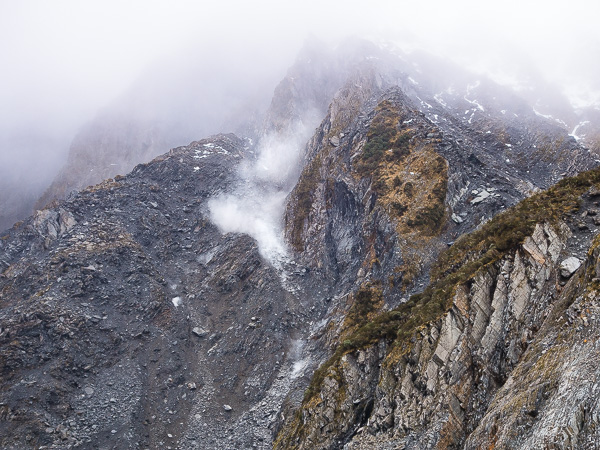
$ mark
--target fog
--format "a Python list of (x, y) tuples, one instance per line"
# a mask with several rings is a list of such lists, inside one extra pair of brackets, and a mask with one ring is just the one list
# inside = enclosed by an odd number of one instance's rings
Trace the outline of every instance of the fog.
[[(3, 67), (0, 89), (0, 121), (3, 134), (25, 126), (61, 132), (72, 132), (102, 107), (125, 91), (146, 67), (167, 56), (203, 45), (210, 48), (212, 52), (225, 54), (232, 47), (264, 47), (263, 58), (257, 62), (268, 73), (270, 65), (276, 68), (292, 61), (303, 40), (311, 33), (322, 39), (332, 39), (351, 34), (399, 40), (406, 46), (423, 47), (476, 67), (511, 73), (524, 69), (524, 64), (535, 66), (553, 81), (564, 83), (573, 89), (587, 87), (598, 89), (600, 36), (595, 17), (600, 7), (588, 1), (578, 0), (564, 4), (508, 1), (495, 3), (473, 1), (437, 2), (375, 1), (366, 6), (363, 1), (301, 2), (283, 2), (259, 0), (255, 2), (225, 1), (215, 5), (192, 1), (66, 1), (25, 1), (0, 3), (0, 53)], [(236, 68), (241, 73), (249, 69), (247, 65)]]
[[(226, 126), (231, 116), (244, 113), (243, 102), (266, 107), (271, 91), (290, 65), (305, 39), (312, 35), (332, 44), (348, 34), (389, 40), (406, 49), (424, 49), (449, 58), (469, 68), (491, 75), (497, 81), (517, 85), (524, 80), (541, 80), (559, 86), (572, 103), (580, 106), (600, 101), (600, 31), (595, 22), (599, 6), (588, 1), (578, 0), (565, 4), (507, 1), (494, 3), (461, 0), (453, 2), (363, 1), (225, 1), (209, 5), (205, 2), (136, 0), (128, 1), (24, 0), (0, 3), (0, 181), (0, 220), (10, 202), (23, 206), (20, 211), (6, 215), (9, 221), (24, 213), (64, 164), (73, 138), (83, 125), (93, 120), (99, 112), (123, 104), (124, 114), (167, 122), (169, 127), (183, 127), (174, 134), (179, 139), (200, 139), (196, 134)], [(273, 147), (262, 141), (263, 155), (280, 153), (276, 142)], [(245, 178), (252, 181), (266, 164), (256, 164), (257, 174)], [(154, 103), (142, 101), (152, 97)]]

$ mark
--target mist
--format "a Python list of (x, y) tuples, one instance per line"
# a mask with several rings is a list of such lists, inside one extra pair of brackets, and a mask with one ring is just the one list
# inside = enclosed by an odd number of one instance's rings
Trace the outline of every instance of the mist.
[[(162, 135), (153, 151), (157, 153), (219, 131), (255, 135), (276, 83), (284, 75), (307, 36), (315, 36), (330, 45), (349, 35), (391, 41), (405, 49), (420, 49), (449, 58), (463, 66), (488, 75), (500, 83), (521, 86), (544, 83), (556, 85), (575, 107), (600, 104), (600, 29), (595, 25), (598, 6), (582, 0), (561, 4), (508, 1), (494, 4), (471, 1), (443, 2), (376, 1), (369, 3), (350, 1), (317, 2), (228, 1), (213, 5), (187, 0), (169, 2), (133, 0), (128, 2), (63, 0), (59, 1), (26, 0), (0, 3), (0, 56), (3, 68), (0, 82), (0, 229), (31, 213), (33, 204), (65, 164), (74, 141), (84, 127), (102, 115), (160, 127)], [(279, 174), (296, 160), (278, 156), (282, 152), (280, 144), (296, 153), (299, 143), (263, 138), (255, 173), (244, 177), (251, 185), (270, 172)], [(274, 194), (270, 208), (280, 211), (279, 194)], [(277, 183), (289, 183), (294, 175), (286, 174)], [(258, 118), (253, 125), (248, 117)], [(267, 222), (258, 222), (257, 230)]]

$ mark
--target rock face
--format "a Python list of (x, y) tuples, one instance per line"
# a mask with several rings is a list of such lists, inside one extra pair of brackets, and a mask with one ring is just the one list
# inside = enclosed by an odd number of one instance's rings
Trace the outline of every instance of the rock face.
[(298, 180), (288, 192), (283, 184), (272, 187), (285, 201), (282, 217), (287, 257), (269, 260), (250, 236), (236, 232), (223, 233), (211, 221), (211, 203), (245, 187), (244, 171), (261, 158), (253, 141), (226, 133), (190, 143), (43, 209), (0, 236), (0, 447), (5, 448), (316, 448), (500, 448), (581, 447), (596, 441), (596, 306), (599, 271), (596, 226), (600, 172), (595, 169), (549, 187), (562, 176), (592, 168), (594, 157), (552, 122), (544, 120), (497, 86), (478, 84), (457, 68), (448, 68), (436, 84), (428, 76), (426, 57), (419, 58), (420, 70), (397, 55), (367, 44), (334, 56), (307, 52), (277, 89), (264, 128), (265, 135), (289, 136), (299, 124), (310, 125), (316, 112), (322, 120), (306, 144)]
[[(417, 298), (409, 318), (393, 323), (404, 312), (403, 305), (382, 319), (373, 319), (373, 326), (383, 327), (392, 322), (394, 331), (390, 337), (365, 339), (369, 324), (343, 342), (329, 361), (298, 412), (283, 428), (276, 442), (276, 448), (490, 448), (540, 448), (551, 444), (568, 448), (587, 448), (597, 441), (596, 385), (600, 374), (594, 362), (598, 330), (594, 325), (598, 258), (597, 239), (591, 244), (586, 263), (562, 289), (559, 285), (561, 256), (580, 246), (572, 233), (579, 229), (572, 217), (568, 225), (564, 222), (538, 224), (522, 244), (476, 269), (459, 269), (457, 273), (467, 270), (466, 283), (452, 279), (452, 289), (437, 293), (450, 299), (444, 308), (411, 326), (411, 320), (426, 309), (437, 297)], [(593, 235), (578, 236), (589, 245)], [(494, 227), (494, 220), (481, 230)]]
[[(527, 119), (518, 124), (495, 105), (477, 103), (467, 119), (455, 116), (461, 101), (474, 102), (465, 96), (445, 99), (408, 80), (399, 93), (390, 72), (375, 70), (373, 79), (365, 69), (334, 97), (329, 113), (308, 146), (308, 163), (290, 199), (286, 213), (286, 232), (302, 263), (323, 271), (341, 287), (338, 297), (368, 284), (383, 292), (383, 306), (374, 307), (358, 304), (359, 295), (349, 296), (353, 306), (345, 313), (332, 304), (326, 316), (337, 333), (326, 333), (319, 341), (333, 344), (332, 357), (316, 372), (302, 403), (284, 408), (285, 421), (274, 445), (278, 448), (420, 448), (478, 445), (476, 440), (467, 441), (500, 389), (517, 365), (558, 298), (562, 283), (559, 262), (573, 248), (582, 258), (591, 239), (589, 225), (582, 226), (572, 217), (568, 227), (560, 220), (549, 224), (542, 212), (528, 238), (520, 237), (518, 245), (489, 264), (455, 286), (451, 303), (448, 295), (423, 307), (417, 295), (416, 306), (404, 302), (406, 293), (422, 293), (427, 274), (445, 245), (537, 189), (547, 187), (559, 175), (555, 168), (589, 167), (589, 156), (577, 149), (573, 161), (543, 143), (546, 138), (524, 130), (540, 129), (537, 116), (520, 109)], [(551, 165), (522, 172), (512, 158), (535, 158), (541, 146)], [(385, 133), (386, 124), (395, 126), (384, 148), (393, 154), (374, 159), (369, 143)], [(416, 184), (426, 195), (415, 202), (407, 200), (406, 189)], [(435, 215), (435, 192), (443, 191), (445, 208)], [(348, 320), (356, 304), (365, 315), (359, 320)], [(418, 321), (417, 333), (401, 322)], [(492, 123), (506, 131), (499, 133), (487, 129)], [(558, 130), (542, 126), (548, 137)], [(437, 159), (441, 164), (432, 172), (427, 171)], [(373, 313), (395, 307), (392, 313)], [(401, 345), (395, 335), (409, 340)], [(405, 136), (409, 144), (399, 146)]]

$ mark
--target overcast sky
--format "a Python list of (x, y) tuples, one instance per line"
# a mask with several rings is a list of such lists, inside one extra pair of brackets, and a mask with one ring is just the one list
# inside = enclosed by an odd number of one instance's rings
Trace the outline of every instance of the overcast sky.
[(535, 64), (553, 81), (569, 83), (571, 88), (597, 84), (599, 70), (600, 30), (596, 23), (599, 7), (593, 2), (580, 0), (565, 2), (513, 0), (493, 3), (478, 1), (314, 1), (203, 1), (103, 0), (99, 1), (63, 0), (0, 0), (0, 134), (32, 124), (50, 130), (70, 130), (91, 117), (97, 109), (116, 97), (132, 83), (143, 68), (159, 58), (198, 42), (225, 49), (232, 45), (259, 44), (272, 60), (289, 64), (308, 33), (327, 39), (348, 34), (384, 35), (409, 44), (422, 46), (480, 68), (486, 66), (511, 73), (510, 57), (516, 64)]

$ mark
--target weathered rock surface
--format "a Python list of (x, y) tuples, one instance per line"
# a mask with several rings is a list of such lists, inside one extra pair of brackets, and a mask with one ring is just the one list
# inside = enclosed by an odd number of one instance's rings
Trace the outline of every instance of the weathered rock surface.
[(570, 257), (561, 262), (560, 267), (561, 275), (566, 278), (570, 277), (581, 265), (581, 261), (575, 257)]
[[(296, 414), (281, 430), (276, 443), (276, 448), (340, 448), (355, 449), (388, 448), (539, 448), (551, 445), (567, 448), (592, 448), (597, 439), (597, 420), (594, 401), (599, 372), (593, 362), (598, 328), (594, 327), (598, 256), (597, 242), (587, 251), (587, 263), (563, 289), (559, 284), (564, 256), (588, 247), (594, 235), (589, 232), (582, 234), (575, 214), (565, 223), (539, 223), (517, 248), (490, 264), (482, 265), (467, 282), (454, 286), (450, 306), (442, 316), (409, 331), (409, 340), (382, 339), (355, 351), (348, 351), (325, 367), (324, 377)], [(584, 200), (590, 201), (593, 197), (584, 195)]]

